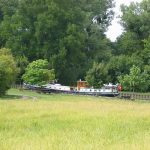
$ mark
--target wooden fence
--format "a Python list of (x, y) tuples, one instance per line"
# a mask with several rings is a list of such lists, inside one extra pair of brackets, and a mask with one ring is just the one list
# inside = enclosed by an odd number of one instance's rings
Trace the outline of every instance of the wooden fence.
[(119, 95), (120, 98), (126, 99), (137, 100), (135, 99), (142, 100), (150, 100), (150, 93), (138, 93), (124, 92), (120, 92)]

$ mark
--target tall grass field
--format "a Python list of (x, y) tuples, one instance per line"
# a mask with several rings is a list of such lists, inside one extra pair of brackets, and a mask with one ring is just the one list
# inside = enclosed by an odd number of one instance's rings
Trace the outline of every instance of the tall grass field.
[(150, 102), (137, 100), (136, 101), (122, 100), (115, 98), (96, 97), (88, 96), (49, 94), (38, 94), (34, 92), (26, 91), (21, 91), (12, 89), (8, 92), (8, 96), (0, 98), (0, 150), (150, 150)]

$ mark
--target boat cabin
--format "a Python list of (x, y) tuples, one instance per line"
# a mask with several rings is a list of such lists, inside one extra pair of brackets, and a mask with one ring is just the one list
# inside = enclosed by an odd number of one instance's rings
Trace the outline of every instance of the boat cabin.
[(79, 80), (78, 82), (77, 80), (77, 90), (79, 91), (81, 89), (88, 88), (88, 84), (87, 81), (83, 81)]

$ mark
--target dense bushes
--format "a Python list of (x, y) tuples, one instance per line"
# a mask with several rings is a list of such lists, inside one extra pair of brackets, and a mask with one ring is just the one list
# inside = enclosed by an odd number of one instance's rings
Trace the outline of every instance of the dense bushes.
[(4, 95), (6, 91), (10, 88), (12, 84), (15, 80), (16, 75), (18, 71), (17, 66), (16, 68), (16, 64), (12, 55), (9, 49), (3, 48), (1, 49), (0, 50), (0, 95)]
[(41, 85), (51, 81), (55, 79), (55, 74), (53, 69), (49, 70), (48, 66), (48, 62), (49, 61), (40, 59), (35, 61), (34, 61), (27, 66), (25, 74), (23, 75), (23, 79), (26, 83), (30, 84), (34, 84)]
[(124, 90), (127, 91), (131, 91), (135, 92), (133, 91), (143, 92), (147, 91), (150, 85), (149, 75), (148, 75), (146, 71), (142, 72), (141, 73), (141, 69), (139, 67), (135, 66), (134, 66), (130, 69), (130, 73), (125, 75), (119, 76), (119, 80), (122, 85)]

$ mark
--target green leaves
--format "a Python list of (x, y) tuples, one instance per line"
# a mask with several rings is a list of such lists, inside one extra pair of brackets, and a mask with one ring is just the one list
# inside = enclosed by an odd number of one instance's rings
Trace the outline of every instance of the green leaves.
[[(118, 39), (117, 43), (117, 47), (118, 51), (116, 51), (116, 54), (121, 56), (122, 54), (127, 58), (125, 63), (120, 70), (124, 69), (125, 70), (121, 72), (123, 73), (119, 75), (119, 81), (123, 84), (123, 88), (124, 90), (133, 91), (145, 91), (143, 92), (149, 91), (150, 87), (149, 79), (150, 79), (149, 69), (150, 59), (150, 47), (149, 43), (150, 41), (149, 37), (150, 33), (150, 0), (145, 0), (140, 3), (132, 3), (128, 6), (122, 6), (122, 11), (121, 22), (123, 26), (125, 31)], [(133, 67), (130, 66), (133, 65)]]
[(144, 71), (145, 72), (141, 72), (140, 68), (136, 66), (134, 66), (130, 69), (130, 73), (125, 75), (121, 76), (118, 77), (120, 82), (122, 85), (124, 90), (129, 91), (140, 91), (142, 92), (147, 90), (149, 86), (150, 82), (149, 81), (149, 75)]
[(18, 71), (17, 66), (16, 68), (16, 64), (10, 50), (5, 48), (1, 48), (3, 49), (0, 49), (0, 95), (6, 94), (5, 93), (7, 89), (8, 90), (10, 88), (12, 84), (15, 80), (16, 75)]
[(105, 65), (101, 63), (100, 64), (96, 63), (94, 63), (92, 68), (90, 69), (89, 70), (86, 75), (86, 80), (89, 84), (91, 86), (95, 86), (93, 87), (99, 88), (105, 83), (107, 83), (108, 79), (108, 71)]
[[(2, 16), (0, 16), (0, 46), (7, 47), (11, 49), (13, 54), (18, 58), (21, 57), (26, 57), (29, 62), (39, 59), (47, 59), (55, 70), (57, 79), (62, 83), (67, 84), (73, 84), (79, 79), (84, 78), (85, 74), (89, 67), (95, 60), (99, 62), (107, 61), (111, 56), (111, 46), (107, 46), (111, 43), (106, 39), (106, 37), (104, 34), (109, 24), (112, 19), (113, 13), (111, 9), (109, 9), (113, 7), (113, 1), (111, 0), (67, 0), (48, 0), (9, 0), (7, 6), (5, 0), (0, 0), (0, 12), (2, 12)], [(92, 19), (96, 17), (97, 24), (93, 24)], [(21, 74), (24, 72), (23, 67), (21, 68)], [(30, 73), (35, 76), (34, 72)], [(34, 80), (29, 81), (34, 83)], [(43, 72), (39, 72), (40, 75)]]
[(23, 79), (26, 83), (31, 84), (41, 85), (54, 80), (55, 78), (55, 74), (53, 69), (51, 70), (48, 69), (48, 61), (39, 59), (40, 60), (34, 61), (28, 65), (28, 66), (25, 73), (22, 78), (23, 78)]

